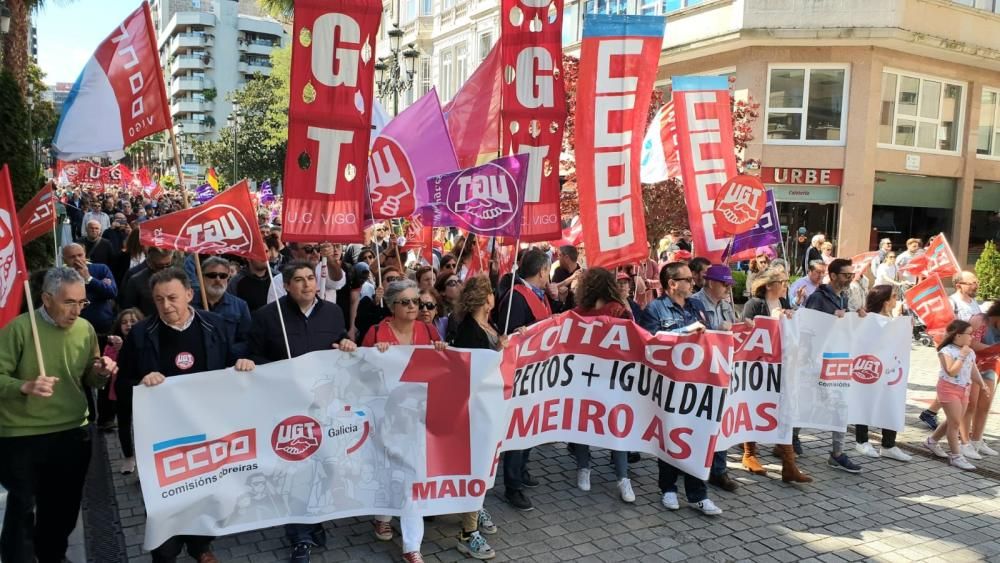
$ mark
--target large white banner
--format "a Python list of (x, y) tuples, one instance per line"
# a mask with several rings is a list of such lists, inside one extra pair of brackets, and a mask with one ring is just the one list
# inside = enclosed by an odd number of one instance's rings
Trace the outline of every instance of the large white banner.
[(905, 422), (905, 404), (909, 365), (911, 326), (909, 317), (891, 318), (871, 313), (862, 317), (850, 312), (842, 318), (807, 309), (800, 309), (789, 319), (781, 319), (783, 359), (791, 408), (790, 419), (794, 426), (844, 432), (848, 424), (861, 424), (901, 431)]
[(425, 347), (394, 347), (384, 354), (368, 347), (351, 354), (334, 351), (317, 352), (240, 374), (230, 369), (171, 378), (155, 388), (137, 387), (134, 394), (136, 454), (147, 515), (145, 549), (156, 548), (171, 536), (185, 534), (216, 536), (292, 522), (312, 523), (348, 516), (457, 513), (478, 510), (494, 480), (500, 435), (507, 424), (498, 352), (455, 350), (441, 352)]

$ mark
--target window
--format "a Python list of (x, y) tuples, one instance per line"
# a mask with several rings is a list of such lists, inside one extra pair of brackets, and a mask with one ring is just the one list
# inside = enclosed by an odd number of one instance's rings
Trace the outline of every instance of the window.
[(587, 0), (585, 7), (586, 13), (597, 14), (617, 15), (634, 14), (634, 9), (629, 11), (631, 0)]
[(847, 96), (848, 74), (847, 65), (812, 65), (807, 67), (793, 68), (771, 67), (769, 74), (767, 109), (767, 142), (771, 144), (825, 144), (838, 145), (843, 143), (847, 114), (845, 107)]
[(492, 47), (492, 33), (490, 32), (479, 35), (479, 42), (478, 61), (481, 63), (488, 55)]
[(433, 15), (433, 0), (420, 0), (420, 16), (429, 16)]
[(564, 8), (563, 19), (562, 40), (563, 46), (572, 44), (580, 40), (580, 33), (581, 23), (579, 11), (580, 5), (577, 3), (567, 3)]
[(403, 4), (401, 7), (401, 25), (410, 23), (417, 17), (417, 0), (403, 0)]
[(977, 154), (1000, 158), (1000, 90), (984, 89), (982, 93), (978, 134)]
[(964, 85), (909, 73), (884, 71), (882, 81), (882, 97), (879, 138), (879, 144), (933, 151), (956, 152), (961, 148), (959, 136), (963, 106), (962, 102)]
[(422, 96), (428, 92), (429, 92), (432, 86), (431, 71), (431, 59), (428, 57), (422, 57), (419, 61), (418, 80), (418, 84), (420, 96)]
[(449, 100), (453, 94), (451, 87), (453, 79), (453, 71), (452, 50), (446, 50), (441, 52), (440, 59), (440, 74), (438, 82), (440, 87), (440, 96), (443, 101)]
[(465, 81), (467, 77), (468, 65), (468, 48), (466, 43), (462, 42), (457, 45), (455, 49), (455, 69), (451, 91), (454, 95), (461, 86)]

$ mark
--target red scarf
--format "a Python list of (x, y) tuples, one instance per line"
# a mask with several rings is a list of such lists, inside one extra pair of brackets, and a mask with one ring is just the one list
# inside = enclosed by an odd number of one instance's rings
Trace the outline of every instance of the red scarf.
[(514, 285), (514, 290), (522, 296), (526, 301), (535, 321), (539, 321), (548, 318), (552, 314), (550, 306), (547, 299), (541, 299), (536, 295), (532, 289), (522, 284)]

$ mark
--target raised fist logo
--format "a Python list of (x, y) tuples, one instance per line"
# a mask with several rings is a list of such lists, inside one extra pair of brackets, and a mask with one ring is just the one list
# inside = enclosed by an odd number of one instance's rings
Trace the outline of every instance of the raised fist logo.
[(408, 215), (413, 212), (414, 206), (412, 194), (415, 180), (409, 160), (402, 148), (393, 139), (383, 136), (376, 140), (369, 158), (369, 190), (375, 215), (379, 217), (395, 217)]

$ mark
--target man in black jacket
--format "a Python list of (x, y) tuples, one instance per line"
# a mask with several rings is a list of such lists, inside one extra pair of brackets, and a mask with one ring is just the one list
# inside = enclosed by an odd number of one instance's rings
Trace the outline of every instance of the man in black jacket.
[[(250, 338), (251, 358), (257, 363), (263, 364), (322, 350), (337, 349), (347, 352), (356, 350), (356, 344), (348, 338), (342, 310), (336, 304), (317, 297), (317, 283), (314, 266), (305, 261), (293, 261), (283, 268), (282, 277), (286, 295), (256, 311), (253, 316)], [(284, 528), (292, 548), (290, 563), (309, 563), (311, 548), (325, 546), (326, 536), (322, 523), (309, 524), (289, 524)], [(281, 330), (283, 318), (285, 331)]]
[[(222, 369), (235, 365), (236, 371), (251, 371), (255, 366), (251, 360), (235, 358), (233, 351), (235, 344), (235, 327), (217, 315), (206, 311), (196, 311), (190, 304), (194, 296), (190, 281), (182, 269), (168, 268), (153, 275), (149, 280), (157, 314), (141, 321), (134, 326), (127, 337), (119, 354), (119, 378), (124, 382), (152, 387), (160, 384), (168, 377)], [(152, 551), (152, 562), (157, 563), (174, 563), (185, 546), (189, 555), (201, 563), (217, 563), (218, 559), (211, 553), (211, 536), (174, 536)]]
[(145, 263), (136, 267), (137, 271), (132, 276), (126, 275), (126, 280), (122, 285), (119, 300), (120, 309), (135, 307), (139, 308), (146, 317), (152, 316), (157, 312), (152, 296), (151, 278), (156, 273), (167, 268), (171, 265), (174, 252), (157, 248), (148, 248)]

